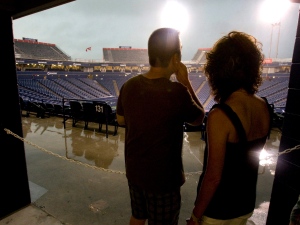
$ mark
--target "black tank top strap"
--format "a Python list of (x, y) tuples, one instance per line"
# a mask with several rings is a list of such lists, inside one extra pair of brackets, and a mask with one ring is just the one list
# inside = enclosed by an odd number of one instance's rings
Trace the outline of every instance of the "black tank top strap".
[(245, 131), (241, 122), (239, 118), (235, 112), (231, 109), (231, 107), (224, 103), (220, 104), (216, 104), (210, 109), (217, 108), (218, 108), (222, 110), (227, 116), (231, 121), (235, 128), (239, 137), (239, 142), (247, 142), (247, 137)]

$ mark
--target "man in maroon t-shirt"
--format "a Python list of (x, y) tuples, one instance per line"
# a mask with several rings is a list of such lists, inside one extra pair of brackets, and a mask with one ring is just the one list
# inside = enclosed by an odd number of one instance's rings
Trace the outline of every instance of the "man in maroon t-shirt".
[[(131, 78), (121, 88), (117, 106), (117, 120), (120, 125), (125, 125), (125, 156), (126, 174), (129, 186), (131, 201), (132, 215), (130, 221), (130, 225), (145, 224), (147, 219), (149, 225), (160, 224), (177, 225), (178, 223), (181, 201), (180, 188), (185, 181), (182, 159), (183, 126), (185, 122), (194, 125), (201, 125), (204, 115), (204, 108), (196, 96), (189, 80), (186, 66), (181, 61), (181, 44), (178, 31), (170, 28), (162, 28), (153, 32), (148, 41), (148, 50), (150, 70), (144, 74)], [(171, 81), (170, 76), (175, 73), (178, 82)]]

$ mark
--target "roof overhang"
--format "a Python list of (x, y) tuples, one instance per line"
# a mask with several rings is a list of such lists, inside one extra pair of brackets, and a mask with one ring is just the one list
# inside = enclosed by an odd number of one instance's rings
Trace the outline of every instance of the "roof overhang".
[(74, 0), (23, 0), (0, 0), (0, 11), (4, 11), (11, 15), (12, 19), (16, 19), (45, 10), (61, 5), (71, 2), (76, 1)]

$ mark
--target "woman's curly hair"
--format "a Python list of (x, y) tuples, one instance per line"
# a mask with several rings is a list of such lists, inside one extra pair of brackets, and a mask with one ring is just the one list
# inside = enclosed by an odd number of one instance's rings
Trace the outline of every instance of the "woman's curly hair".
[(263, 69), (263, 64), (264, 56), (261, 49), (262, 45), (257, 39), (252, 36), (242, 32), (232, 31), (228, 35), (224, 36), (216, 42), (211, 51), (207, 52), (206, 55), (207, 62), (204, 66), (204, 71), (210, 85), (211, 91), (214, 96), (215, 101), (219, 102), (223, 102), (235, 91), (241, 88), (245, 89), (250, 94), (255, 94), (262, 82), (262, 78), (261, 76)]

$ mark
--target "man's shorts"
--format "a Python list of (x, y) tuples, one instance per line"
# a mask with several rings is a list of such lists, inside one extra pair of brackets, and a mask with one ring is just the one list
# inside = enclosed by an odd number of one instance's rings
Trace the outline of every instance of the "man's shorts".
[(144, 220), (148, 219), (148, 225), (178, 225), (179, 216), (181, 205), (181, 199), (180, 188), (177, 190), (161, 194), (156, 194), (147, 192), (129, 183), (130, 196), (131, 200), (132, 216), (137, 219)]

